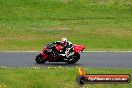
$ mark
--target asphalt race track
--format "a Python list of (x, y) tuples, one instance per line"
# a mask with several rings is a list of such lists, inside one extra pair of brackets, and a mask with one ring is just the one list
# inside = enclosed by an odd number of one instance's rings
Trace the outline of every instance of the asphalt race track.
[(69, 65), (65, 63), (53, 63), (53, 62), (51, 63), (47, 62), (44, 64), (36, 64), (35, 59), (34, 61), (35, 56), (40, 52), (0, 52), (0, 66), (13, 67), (32, 67), (37, 66), (41, 67), (52, 66), (64, 66), (73, 67), (80, 66), (84, 67), (101, 68), (132, 68), (132, 52), (86, 52), (81, 54), (81, 59), (75, 64)]

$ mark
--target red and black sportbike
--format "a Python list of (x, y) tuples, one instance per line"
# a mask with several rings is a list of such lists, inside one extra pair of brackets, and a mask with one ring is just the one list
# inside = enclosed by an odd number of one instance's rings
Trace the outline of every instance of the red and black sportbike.
[(67, 62), (68, 64), (72, 64), (77, 62), (80, 58), (80, 52), (82, 52), (85, 48), (85, 46), (83, 45), (79, 45), (73, 44), (73, 46), (74, 54), (73, 54), (67, 58), (66, 56), (62, 56), (57, 53), (63, 50), (63, 47), (61, 45), (47, 44), (44, 48), (41, 53), (37, 55), (35, 60), (36, 60), (37, 63), (42, 64), (40, 63), (45, 63), (46, 61), (51, 62)]

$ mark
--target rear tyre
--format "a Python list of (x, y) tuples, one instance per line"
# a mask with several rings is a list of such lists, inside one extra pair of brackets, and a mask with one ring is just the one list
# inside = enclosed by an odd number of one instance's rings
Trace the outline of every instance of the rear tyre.
[(47, 60), (48, 59), (43, 60), (42, 57), (43, 59), (43, 55), (39, 54), (40, 55), (37, 55), (35, 60), (37, 60), (35, 61), (39, 64), (45, 63)]
[(68, 58), (69, 60), (67, 62), (68, 64), (72, 64), (77, 62), (80, 58), (80, 54), (78, 53), (77, 53), (73, 55)]

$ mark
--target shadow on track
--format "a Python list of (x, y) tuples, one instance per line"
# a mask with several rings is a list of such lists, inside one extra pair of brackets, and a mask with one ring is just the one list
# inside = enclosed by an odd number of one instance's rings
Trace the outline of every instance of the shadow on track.
[(60, 67), (58, 66), (67, 67), (77, 67), (82, 65), (77, 63), (72, 64), (68, 64), (64, 62), (48, 62), (44, 64), (39, 64), (35, 63), (36, 67), (37, 66), (50, 67)]

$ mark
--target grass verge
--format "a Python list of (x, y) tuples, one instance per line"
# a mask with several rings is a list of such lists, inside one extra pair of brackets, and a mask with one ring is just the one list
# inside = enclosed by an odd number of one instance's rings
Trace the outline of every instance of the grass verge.
[[(26, 68), (9, 68), (1, 67), (0, 70), (0, 87), (3, 88), (54, 88), (63, 88), (61, 87), (68, 88), (81, 88), (79, 87), (88, 88), (130, 88), (132, 87), (132, 83), (126, 84), (87, 84), (83, 86), (79, 86), (76, 82), (76, 78), (77, 70), (79, 69), (75, 68), (62, 67), (58, 66), (60, 67), (52, 67), (42, 68), (38, 67)], [(89, 75), (90, 73), (93, 74), (130, 74), (132, 77), (132, 69), (115, 69), (107, 68), (86, 68), (86, 71)]]
[(67, 37), (68, 39), (74, 43), (80, 44), (84, 44), (87, 46), (87, 50), (132, 50), (132, 0), (27, 0), (0, 0), (0, 51), (7, 50), (41, 50), (43, 46), (44, 45), (52, 41), (55, 41), (60, 40), (61, 37)]

